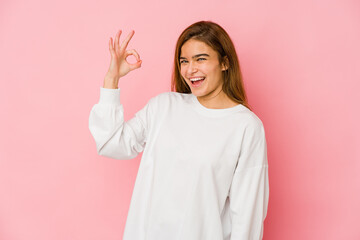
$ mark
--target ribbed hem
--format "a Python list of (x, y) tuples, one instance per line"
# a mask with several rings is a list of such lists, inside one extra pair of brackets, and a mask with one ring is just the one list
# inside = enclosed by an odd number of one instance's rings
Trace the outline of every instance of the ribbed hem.
[(116, 89), (112, 89), (100, 87), (100, 93), (99, 104), (107, 104), (120, 105), (120, 88)]

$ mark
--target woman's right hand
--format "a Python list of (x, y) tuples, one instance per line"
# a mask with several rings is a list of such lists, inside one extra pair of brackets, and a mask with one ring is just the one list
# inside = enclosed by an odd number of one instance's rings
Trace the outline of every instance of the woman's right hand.
[[(119, 41), (122, 30), (119, 30), (115, 38), (115, 42), (114, 45), (111, 37), (109, 43), (109, 49), (111, 56), (111, 60), (107, 75), (105, 77), (110, 78), (117, 80), (125, 75), (129, 72), (133, 70), (141, 67), (142, 62), (139, 55), (135, 49), (126, 50), (128, 44), (134, 33), (133, 29), (123, 41), (121, 45), (119, 45)], [(137, 62), (133, 64), (131, 64), (125, 60), (129, 55), (133, 55), (136, 58)]]

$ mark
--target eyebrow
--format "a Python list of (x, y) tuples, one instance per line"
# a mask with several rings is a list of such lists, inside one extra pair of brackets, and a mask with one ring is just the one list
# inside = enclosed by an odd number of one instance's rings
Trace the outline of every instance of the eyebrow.
[[(208, 54), (204, 53), (195, 55), (192, 57), (193, 59), (201, 56), (205, 56), (210, 57)], [(180, 57), (180, 59), (187, 59), (184, 57)]]

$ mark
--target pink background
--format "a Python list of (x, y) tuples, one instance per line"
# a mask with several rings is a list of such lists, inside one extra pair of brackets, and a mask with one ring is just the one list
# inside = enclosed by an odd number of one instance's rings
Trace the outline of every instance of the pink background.
[(1, 70), (0, 107), (1, 111), (0, 142), (0, 239), (5, 240), (100, 240), (121, 240), (141, 155), (129, 162), (97, 156), (95, 143), (88, 129), (88, 119), (91, 108), (98, 101), (100, 88), (110, 61), (108, 41), (121, 28), (126, 36), (132, 28), (136, 32), (128, 47), (137, 49), (143, 61), (142, 67), (130, 73), (120, 80), (121, 96), (127, 121), (153, 96), (170, 89), (170, 79), (175, 43), (181, 31), (194, 22), (200, 20), (214, 20), (228, 31), (236, 46), (250, 103), (265, 126), (268, 144), (270, 195), (268, 215), (265, 222), (264, 240), (360, 239), (360, 173), (359, 102), (360, 72), (360, 2), (356, 0), (290, 1), (283, 0), (263, 1), (194, 1), (190, 0), (176, 1), (52, 1), (38, 0), (34, 1), (4, 0), (0, 2), (0, 56)]

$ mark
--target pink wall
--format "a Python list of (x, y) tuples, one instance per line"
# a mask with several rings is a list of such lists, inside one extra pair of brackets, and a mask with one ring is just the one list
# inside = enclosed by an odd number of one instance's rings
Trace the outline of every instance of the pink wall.
[(164, 91), (170, 91), (170, 78), (175, 43), (178, 36), (185, 27), (198, 20), (212, 20), (223, 26), (229, 33), (237, 48), (248, 96), (255, 113), (262, 119), (267, 133), (270, 183), (270, 196), (268, 216), (265, 222), (264, 239), (277, 240), (360, 239), (359, 219), (360, 205), (359, 99), (360, 75), (360, 2), (356, 0), (316, 1), (312, 0), (294, 1), (277, 0), (269, 1), (172, 1), (65, 1), (25, 1), (15, 0), (0, 2), (0, 52), (1, 70), (0, 107), (1, 111), (0, 142), (0, 240), (84, 240), (121, 240), (140, 157), (129, 161), (121, 161), (98, 156), (93, 139), (88, 129), (88, 118), (91, 107), (98, 101), (100, 87), (109, 64), (108, 40), (121, 28), (126, 35), (134, 28), (135, 34), (128, 47), (137, 49), (143, 61), (142, 67), (130, 73), (120, 81), (126, 121), (153, 96)]

